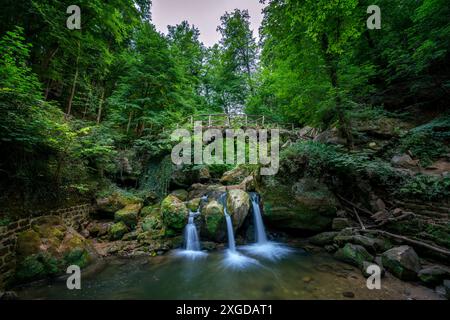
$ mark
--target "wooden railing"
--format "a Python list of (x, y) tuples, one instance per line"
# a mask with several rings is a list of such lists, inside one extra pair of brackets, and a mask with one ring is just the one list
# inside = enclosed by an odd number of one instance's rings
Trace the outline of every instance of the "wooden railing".
[(251, 127), (258, 128), (281, 128), (290, 130), (294, 131), (296, 128), (295, 124), (291, 123), (284, 123), (274, 120), (269, 117), (262, 115), (233, 114), (200, 114), (198, 115), (194, 115), (187, 118), (186, 122), (193, 126), (195, 122), (201, 121), (203, 125), (208, 127), (229, 128), (243, 127), (247, 128)]

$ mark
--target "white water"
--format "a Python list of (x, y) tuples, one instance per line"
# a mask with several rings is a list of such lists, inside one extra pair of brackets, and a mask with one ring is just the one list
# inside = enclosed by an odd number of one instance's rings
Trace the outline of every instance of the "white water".
[(256, 243), (260, 244), (264, 244), (267, 243), (267, 238), (264, 224), (262, 218), (259, 202), (259, 195), (256, 193), (250, 193), (251, 200), (252, 204), (252, 208), (254, 220)]
[(235, 252), (236, 250), (234, 235), (232, 223), (231, 218), (227, 213), (225, 213), (227, 228), (228, 240), (228, 244), (229, 250)]
[(256, 243), (251, 245), (245, 246), (241, 248), (247, 252), (252, 255), (260, 256), (272, 260), (278, 260), (282, 258), (292, 251), (292, 250), (279, 243), (268, 241), (262, 216), (259, 203), (260, 201), (258, 193), (250, 193), (254, 221), (255, 235)]
[(185, 228), (184, 233), (184, 250), (176, 250), (176, 254), (181, 256), (185, 256), (193, 259), (206, 256), (206, 253), (201, 251), (200, 242), (197, 229), (194, 221), (194, 217), (201, 213), (197, 212), (190, 212), (188, 222)]

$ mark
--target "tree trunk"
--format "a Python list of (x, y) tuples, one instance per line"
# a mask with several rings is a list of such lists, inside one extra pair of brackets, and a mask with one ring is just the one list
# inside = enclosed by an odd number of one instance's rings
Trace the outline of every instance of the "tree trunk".
[(131, 123), (133, 113), (132, 110), (129, 114), (129, 117), (126, 131), (128, 135), (130, 129)]
[(71, 114), (72, 104), (75, 92), (77, 79), (78, 79), (79, 69), (80, 48), (80, 43), (78, 40), (78, 51), (76, 61), (76, 69), (74, 77), (71, 91), (68, 102), (67, 107), (67, 115), (69, 115)]
[(99, 124), (101, 120), (102, 113), (102, 109), (104, 100), (105, 90), (106, 89), (102, 88), (102, 92), (100, 100), (98, 112), (97, 117), (97, 124)]

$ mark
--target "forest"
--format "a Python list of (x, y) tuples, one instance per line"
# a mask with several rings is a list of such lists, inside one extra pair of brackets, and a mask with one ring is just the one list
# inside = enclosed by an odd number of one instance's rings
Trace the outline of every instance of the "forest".
[[(236, 243), (246, 243), (252, 202), (259, 198), (270, 240), (280, 236), (293, 246), (313, 235), (311, 243), (360, 270), (364, 262), (386, 251), (381, 240), (405, 245), (430, 261), (418, 267), (384, 265), (401, 280), (419, 280), (428, 289), (440, 285), (450, 293), (448, 261), (450, 254), (450, 110), (448, 105), (450, 89), (450, 7), (447, 0), (260, 0), (264, 5), (261, 29), (252, 31), (249, 10), (239, 9), (224, 13), (217, 25), (221, 40), (210, 47), (200, 41), (201, 31), (188, 21), (181, 21), (162, 34), (153, 24), (151, 0), (79, 0), (81, 29), (67, 28), (69, 0), (2, 0), (0, 15), (0, 228), (9, 228), (16, 221), (87, 203), (96, 206), (94, 216), (115, 220), (104, 231), (101, 223), (80, 226), (80, 237), (110, 244), (104, 255), (97, 245), (99, 256), (136, 252), (156, 256), (176, 248), (189, 217), (188, 212), (202, 207), (207, 217), (218, 210), (221, 219), (197, 222), (203, 247), (221, 248), (226, 242), (226, 206), (233, 219)], [(255, 165), (235, 166), (227, 164), (195, 165), (178, 168), (166, 162), (175, 143), (170, 134), (179, 127), (189, 128), (193, 119), (213, 115), (261, 117), (267, 126), (290, 129), (281, 142), (279, 174), (261, 178)], [(14, 259), (13, 285), (56, 275), (71, 261), (90, 261), (84, 253), (74, 250), (55, 261), (37, 249), (31, 249), (33, 236), (47, 239), (45, 228), (32, 228), (37, 235), (18, 233)], [(218, 192), (238, 193), (232, 187), (239, 185), (248, 195), (239, 201), (249, 203), (246, 212), (229, 198), (222, 199)], [(381, 8), (381, 29), (367, 28), (367, 8), (373, 4)], [(118, 217), (118, 213), (134, 205), (135, 217)], [(62, 249), (69, 231), (60, 229), (59, 243)], [(342, 234), (342, 230), (358, 228), (361, 234)], [(422, 279), (418, 270), (433, 268)], [(5, 259), (2, 271), (11, 270)], [(299, 279), (308, 284), (308, 274)], [(417, 292), (418, 298), (432, 294)], [(210, 201), (202, 204), (207, 193)], [(414, 277), (406, 272), (414, 269)]]

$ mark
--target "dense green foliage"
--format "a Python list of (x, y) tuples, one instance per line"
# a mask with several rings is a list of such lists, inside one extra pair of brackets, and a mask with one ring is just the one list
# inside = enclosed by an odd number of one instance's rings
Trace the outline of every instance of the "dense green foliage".
[[(162, 159), (171, 150), (170, 132), (194, 114), (245, 112), (249, 114), (265, 115), (273, 121), (326, 128), (336, 126), (353, 145), (353, 123), (373, 116), (382, 117), (392, 110), (403, 112), (410, 106), (439, 114), (446, 106), (449, 87), (450, 8), (445, 0), (400, 1), (380, 0), (267, 0), (259, 45), (251, 29), (249, 11), (237, 9), (224, 14), (218, 23), (219, 43), (207, 48), (199, 40), (200, 31), (185, 21), (169, 28), (166, 35), (157, 31), (151, 20), (151, 1), (115, 0), (111, 1), (85, 0), (76, 3), (81, 9), (81, 31), (66, 28), (67, 8), (71, 3), (65, 0), (17, 1), (2, 1), (0, 20), (0, 160), (1, 198), (21, 209), (37, 209), (30, 205), (46, 198), (51, 205), (87, 197), (111, 180), (124, 187), (139, 187), (139, 181), (145, 181), (148, 159)], [(448, 116), (418, 128), (401, 137), (396, 152), (409, 152), (426, 166), (448, 151)], [(309, 170), (322, 170), (321, 165), (330, 166), (335, 170), (373, 171), (383, 179), (390, 179), (391, 172), (386, 162), (321, 146), (309, 145), (295, 152), (301, 157), (306, 151), (315, 155)], [(382, 30), (366, 29), (366, 9), (369, 4), (378, 4), (382, 9)], [(442, 185), (419, 179), (404, 186), (405, 193), (415, 194), (415, 190), (429, 184), (442, 189)], [(209, 168), (216, 176), (230, 167), (218, 165)]]

